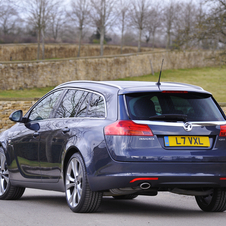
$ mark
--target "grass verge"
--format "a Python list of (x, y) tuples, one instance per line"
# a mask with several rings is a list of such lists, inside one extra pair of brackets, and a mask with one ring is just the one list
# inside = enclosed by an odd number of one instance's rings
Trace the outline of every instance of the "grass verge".
[[(225, 89), (226, 83), (226, 68), (195, 68), (191, 69), (167, 70), (163, 70), (161, 80), (163, 82), (179, 82), (191, 84), (199, 86), (212, 93), (215, 98), (218, 102), (226, 102), (226, 93)], [(40, 88), (28, 89), (18, 90), (0, 91), (0, 99), (21, 98), (39, 98), (49, 91), (55, 87), (46, 87), (44, 88)], [(150, 75), (152, 74), (136, 77), (129, 77), (118, 80), (141, 81), (149, 81), (158, 82), (159, 71), (154, 75)]]
[[(206, 90), (212, 93), (215, 98), (218, 102), (226, 102), (226, 92), (225, 88), (226, 84), (226, 68), (222, 68), (216, 67), (218, 68), (198, 68), (188, 69), (168, 70), (162, 71), (161, 81), (164, 82), (175, 82), (186, 83), (195, 85), (200, 86)], [(133, 77), (121, 79), (119, 80), (141, 81), (152, 81), (157, 82), (158, 80), (159, 72), (154, 75), (146, 75), (137, 77)]]
[(14, 90), (0, 91), (0, 99), (4, 99), (19, 98), (17, 99), (26, 98), (30, 98), (34, 99), (35, 98), (39, 98), (41, 97), (48, 92), (54, 88), (55, 87), (43, 87), (45, 88), (40, 88), (26, 89)]

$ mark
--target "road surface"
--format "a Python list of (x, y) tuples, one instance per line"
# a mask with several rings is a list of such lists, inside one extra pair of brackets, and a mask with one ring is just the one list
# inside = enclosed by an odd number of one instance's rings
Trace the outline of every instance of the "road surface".
[(96, 213), (82, 214), (73, 213), (67, 206), (64, 193), (31, 189), (27, 189), (20, 200), (14, 201), (4, 201), (0, 200), (0, 226), (37, 226), (35, 225), (44, 226), (63, 226), (67, 225), (76, 226), (78, 225), (85, 226), (141, 226), (146, 225), (177, 226), (198, 226), (196, 225), (204, 226), (213, 225), (222, 226), (226, 224), (226, 212), (220, 213), (205, 213), (200, 210), (195, 201), (194, 197), (176, 195), (167, 192), (165, 193), (159, 193), (156, 197), (140, 196), (133, 200), (116, 200), (110, 197), (103, 198), (100, 208)]

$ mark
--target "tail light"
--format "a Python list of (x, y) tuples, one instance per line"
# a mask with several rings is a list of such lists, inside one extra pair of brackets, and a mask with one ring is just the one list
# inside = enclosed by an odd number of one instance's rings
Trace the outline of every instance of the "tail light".
[(109, 135), (124, 136), (153, 136), (153, 134), (151, 130), (148, 125), (138, 124), (137, 124), (132, 121), (127, 120), (123, 120), (121, 121), (116, 121), (116, 122), (105, 127), (105, 135)]
[(221, 125), (220, 128), (220, 132), (219, 136), (222, 137), (226, 137), (226, 125)]

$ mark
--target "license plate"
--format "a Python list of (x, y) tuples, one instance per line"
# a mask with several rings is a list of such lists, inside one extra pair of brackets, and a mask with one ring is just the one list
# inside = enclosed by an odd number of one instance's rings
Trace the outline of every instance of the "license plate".
[(203, 136), (165, 136), (164, 139), (166, 148), (167, 146), (170, 147), (184, 146), (191, 147), (208, 147), (210, 146), (209, 137)]

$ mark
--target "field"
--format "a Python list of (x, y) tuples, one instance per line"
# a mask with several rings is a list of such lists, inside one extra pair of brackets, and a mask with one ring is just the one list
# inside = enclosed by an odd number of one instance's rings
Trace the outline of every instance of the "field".
[(49, 91), (55, 87), (45, 87), (43, 88), (38, 88), (28, 89), (12, 90), (4, 91), (0, 91), (0, 99), (12, 99), (10, 98), (17, 99), (32, 98), (32, 99), (36, 98), (40, 98), (41, 97)]
[[(186, 83), (195, 85), (200, 86), (206, 90), (212, 93), (215, 98), (218, 102), (226, 102), (226, 69), (225, 67), (223, 68), (199, 68), (187, 69), (171, 70), (167, 70), (162, 72), (161, 81), (164, 82), (175, 82)], [(121, 79), (119, 80), (141, 81), (153, 81), (158, 82), (159, 72), (154, 75), (146, 75), (138, 77), (136, 77)]]
[[(226, 82), (226, 67), (222, 68), (198, 68), (190, 69), (168, 70), (163, 70), (161, 80), (163, 82), (178, 82), (187, 83), (200, 86), (214, 95), (215, 99), (219, 102), (226, 102), (226, 88), (225, 90)], [(42, 96), (54, 87), (46, 87), (44, 88), (26, 89), (20, 90), (4, 91), (0, 91), (0, 98), (8, 99), (9, 98), (38, 98)], [(119, 80), (142, 81), (152, 81), (157, 82), (158, 80), (159, 72), (154, 75), (147, 75), (136, 77), (125, 78)]]

